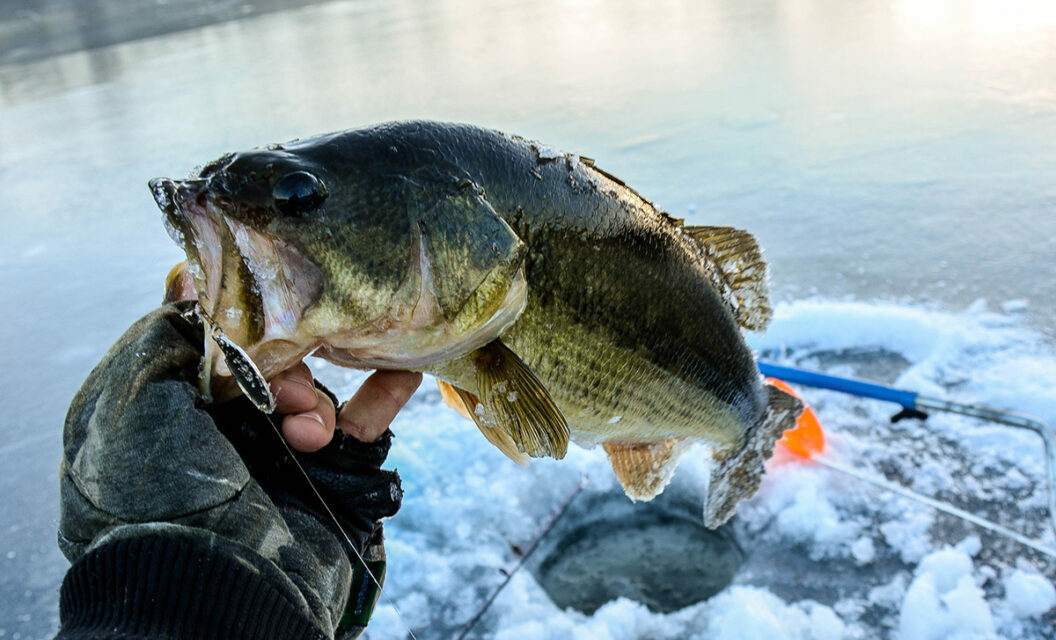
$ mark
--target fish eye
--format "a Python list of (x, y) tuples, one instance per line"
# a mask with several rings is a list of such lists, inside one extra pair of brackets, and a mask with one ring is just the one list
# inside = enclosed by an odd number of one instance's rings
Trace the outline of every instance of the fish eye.
[(306, 171), (295, 171), (282, 176), (274, 185), (272, 194), (274, 203), (279, 212), (287, 216), (296, 216), (305, 214), (319, 206), (327, 197), (328, 193), (324, 184), (314, 175)]

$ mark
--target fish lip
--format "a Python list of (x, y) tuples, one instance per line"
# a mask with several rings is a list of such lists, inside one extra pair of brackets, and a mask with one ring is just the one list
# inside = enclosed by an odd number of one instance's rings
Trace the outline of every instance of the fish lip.
[(219, 244), (210, 248), (211, 241), (218, 240), (220, 216), (209, 202), (206, 179), (175, 180), (164, 178), (154, 178), (148, 183), (156, 203), (165, 216), (165, 227), (170, 236), (185, 252), (201, 303), (208, 312), (215, 302), (218, 292), (220, 271)]
[(188, 237), (193, 234), (191, 219), (195, 216), (206, 214), (207, 207), (205, 203), (206, 180), (174, 180), (166, 178), (154, 178), (147, 183), (159, 208), (165, 215), (169, 233), (178, 244), (185, 245)]
[(148, 185), (152, 193), (153, 197), (159, 208), (163, 212), (167, 215), (171, 214), (175, 208), (175, 195), (177, 188), (175, 181), (167, 178), (156, 177), (148, 181)]
[(206, 179), (175, 180), (160, 177), (151, 179), (148, 183), (155, 201), (160, 209), (168, 216), (178, 215), (187, 203), (199, 201), (206, 191)]

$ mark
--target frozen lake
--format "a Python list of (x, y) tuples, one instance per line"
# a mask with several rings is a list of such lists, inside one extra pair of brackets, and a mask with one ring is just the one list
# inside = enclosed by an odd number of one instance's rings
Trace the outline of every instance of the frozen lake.
[[(65, 407), (86, 374), (125, 327), (160, 301), (163, 277), (182, 254), (169, 239), (145, 182), (155, 176), (177, 177), (225, 152), (384, 120), (422, 118), (461, 121), (502, 129), (585, 155), (687, 223), (740, 226), (755, 233), (770, 260), (774, 299), (790, 305), (807, 298), (895, 305), (954, 319), (979, 298), (971, 313), (998, 312), (1038, 339), (1038, 371), (1052, 371), (1056, 297), (1056, 8), (1046, 2), (982, 0), (930, 3), (907, 0), (765, 2), (761, 0), (496, 2), (350, 0), (231, 19), (204, 27), (187, 20), (184, 30), (109, 28), (105, 22), (39, 31), (98, 45), (119, 30), (140, 39), (65, 53), (62, 46), (34, 50), (9, 27), (22, 21), (50, 25), (45, 15), (0, 9), (0, 89), (0, 288), (11, 300), (0, 338), (6, 366), (0, 375), (7, 416), (0, 433), (0, 637), (46, 638), (57, 626), (56, 589), (67, 564), (55, 546), (58, 460)], [(972, 369), (959, 371), (971, 391), (1010, 403), (1037, 401), (1038, 396), (1005, 394), (1006, 386), (972, 386)], [(1018, 409), (1056, 418), (1056, 407), (1035, 403)], [(884, 338), (881, 346), (897, 350), (899, 340)], [(868, 313), (845, 316), (868, 324)]]

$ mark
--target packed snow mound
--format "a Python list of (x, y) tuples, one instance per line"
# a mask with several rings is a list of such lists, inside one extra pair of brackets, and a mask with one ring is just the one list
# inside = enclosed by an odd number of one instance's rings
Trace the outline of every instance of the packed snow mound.
[(1005, 599), (1008, 606), (1016, 615), (1022, 618), (1029, 618), (1041, 616), (1056, 607), (1056, 589), (1051, 582), (1039, 574), (1016, 569), (1005, 579)]
[[(759, 494), (740, 505), (732, 530), (747, 557), (732, 585), (709, 600), (664, 615), (621, 597), (589, 615), (556, 607), (528, 569), (517, 572), (467, 638), (711, 639), (948, 638), (1050, 639), (1056, 622), (1055, 565), (1052, 558), (914, 502), (820, 466), (778, 455), (769, 464)], [(543, 522), (586, 474), (590, 480), (565, 517), (573, 519), (588, 497), (620, 492), (602, 450), (572, 447), (563, 461), (535, 460), (527, 470), (517, 467), (481, 437), (474, 426), (443, 406), (430, 379), (392, 427), (397, 436), (388, 463), (402, 475), (406, 494), (402, 511), (386, 525), (389, 570), (385, 592), (367, 638), (405, 638), (408, 624), (420, 639), (454, 637), (514, 567)], [(749, 336), (750, 345), (766, 360), (908, 388), (924, 394), (1004, 408), (1056, 423), (1056, 348), (1048, 339), (1020, 325), (1016, 317), (988, 312), (981, 303), (959, 313), (856, 302), (803, 301), (777, 306), (767, 334)], [(1056, 538), (1048, 522), (1043, 446), (1034, 434), (954, 415), (934, 414), (926, 421), (889, 422), (897, 407), (827, 391), (798, 389), (815, 410), (828, 438), (825, 457), (986, 517), (1056, 549)], [(708, 451), (700, 446), (686, 453), (667, 491), (702, 500), (709, 472)], [(313, 363), (321, 378), (347, 395), (364, 375)]]
[(975, 538), (967, 545), (963, 544), (956, 548), (947, 547), (926, 556), (919, 564), (902, 602), (899, 627), (902, 640), (944, 640), (958, 638), (993, 638), (995, 633), (994, 621), (984, 593), (977, 585), (973, 574), (973, 563), (966, 546), (978, 551), (980, 542)]

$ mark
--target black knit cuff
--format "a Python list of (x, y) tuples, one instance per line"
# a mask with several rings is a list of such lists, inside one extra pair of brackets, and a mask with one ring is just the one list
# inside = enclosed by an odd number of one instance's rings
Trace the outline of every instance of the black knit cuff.
[(197, 542), (191, 538), (160, 535), (117, 540), (92, 551), (77, 560), (68, 571), (60, 591), (61, 628), (56, 640), (80, 640), (168, 638), (285, 640), (290, 639), (324, 640), (325, 636), (279, 589), (250, 567), (217, 549)]

